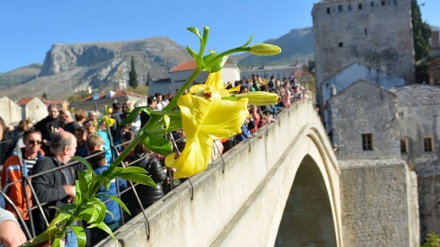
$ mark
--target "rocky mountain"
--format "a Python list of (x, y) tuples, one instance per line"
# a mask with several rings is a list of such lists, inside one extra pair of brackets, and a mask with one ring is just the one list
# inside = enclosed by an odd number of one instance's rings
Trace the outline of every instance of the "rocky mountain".
[(309, 28), (297, 29), (293, 29), (288, 33), (277, 39), (273, 39), (265, 41), (267, 43), (274, 44), (278, 46), (282, 49), (282, 53), (274, 56), (255, 56), (250, 54), (246, 54), (240, 57), (239, 57), (237, 65), (241, 68), (252, 66), (273, 65), (286, 64), (290, 64), (307, 63), (308, 60), (313, 60), (314, 39), (313, 38), (313, 30), (310, 26)]
[(0, 97), (5, 95), (15, 100), (23, 97), (40, 96), (45, 93), (49, 99), (65, 99), (76, 90), (91, 88), (101, 90), (118, 88), (121, 81), (128, 81), (128, 76), (131, 69), (131, 56), (134, 59), (138, 78), (140, 84), (145, 83), (148, 77), (155, 78), (161, 78), (168, 77), (168, 71), (182, 62), (191, 59), (184, 47), (165, 37), (158, 37), (126, 42), (109, 42), (70, 44), (56, 44), (47, 52), (44, 63), (40, 65), (31, 65), (6, 73), (0, 74)]

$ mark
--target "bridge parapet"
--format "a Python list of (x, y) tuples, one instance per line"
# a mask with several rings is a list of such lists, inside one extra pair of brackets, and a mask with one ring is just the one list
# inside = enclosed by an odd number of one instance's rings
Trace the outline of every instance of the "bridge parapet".
[[(145, 210), (147, 222), (142, 214), (136, 216), (116, 232), (116, 236), (121, 246), (273, 246), (277, 239), (278, 232), (298, 169), (302, 166), (313, 166), (319, 171), (325, 193), (322, 197), (328, 205), (328, 217), (332, 232), (316, 234), (317, 241), (332, 242), (329, 246), (342, 246), (339, 181), (340, 173), (335, 156), (318, 115), (311, 101), (305, 100), (292, 105), (291, 108), (279, 114), (277, 121), (259, 130), (251, 140), (240, 143), (212, 163), (206, 171), (192, 177), (173, 190), (159, 201)], [(107, 239), (100, 243), (103, 246), (114, 246), (113, 239)]]

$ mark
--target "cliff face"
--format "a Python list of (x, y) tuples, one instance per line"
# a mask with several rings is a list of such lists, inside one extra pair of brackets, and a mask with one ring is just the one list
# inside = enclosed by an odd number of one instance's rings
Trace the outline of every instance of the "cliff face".
[(158, 37), (133, 41), (121, 42), (107, 42), (64, 44), (55, 44), (47, 53), (40, 71), (33, 74), (31, 78), (17, 86), (2, 86), (8, 91), (0, 92), (0, 96), (5, 95), (13, 99), (40, 95), (45, 92), (51, 99), (65, 98), (77, 89), (84, 89), (89, 87), (100, 90), (107, 89), (114, 89), (119, 87), (119, 82), (128, 81), (131, 68), (131, 57), (133, 57), (138, 78), (139, 84), (144, 84), (148, 78), (168, 78), (170, 69), (187, 60), (191, 59), (184, 47), (165, 37)]
[(98, 63), (104, 62), (111, 59), (115, 58), (117, 52), (113, 50), (97, 45), (92, 44), (80, 45), (67, 45), (57, 44), (52, 46), (51, 50), (47, 52), (46, 57), (41, 70), (40, 76), (48, 76), (57, 74), (66, 71), (71, 70), (78, 66), (85, 67), (89, 66), (93, 66)]

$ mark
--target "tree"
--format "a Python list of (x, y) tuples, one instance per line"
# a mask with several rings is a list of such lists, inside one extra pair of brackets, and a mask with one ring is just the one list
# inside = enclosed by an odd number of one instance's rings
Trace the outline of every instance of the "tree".
[(431, 36), (431, 29), (428, 23), (422, 21), (422, 18), (419, 6), (416, 0), (411, 0), (412, 16), (413, 38), (414, 43), (415, 55), (416, 62), (417, 61), (426, 56), (429, 55), (430, 47), (429, 40)]
[(146, 85), (149, 86), (149, 84), (151, 81), (150, 73), (148, 71), (147, 78)]
[(133, 88), (137, 88), (138, 86), (137, 74), (135, 68), (134, 59), (132, 55), (131, 58), (131, 70), (129, 74), (129, 86)]

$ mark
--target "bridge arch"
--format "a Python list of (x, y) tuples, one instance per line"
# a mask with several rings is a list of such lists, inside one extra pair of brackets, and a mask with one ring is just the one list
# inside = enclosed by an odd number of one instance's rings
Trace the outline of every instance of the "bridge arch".
[[(279, 115), (276, 122), (258, 131), (255, 137), (236, 146), (214, 162), (210, 166), (205, 172), (196, 175), (173, 190), (157, 203), (145, 210), (148, 224), (142, 214), (137, 216), (118, 230), (116, 235), (122, 246), (273, 246), (276, 242), (280, 227), (284, 227), (283, 213), (289, 213), (292, 206), (289, 202), (300, 187), (313, 175), (312, 189), (321, 192), (316, 194), (323, 198), (325, 214), (318, 219), (322, 221), (322, 227), (316, 231), (317, 240), (333, 244), (325, 246), (342, 246), (340, 203), (340, 174), (335, 156), (312, 101), (305, 100), (297, 103)], [(295, 234), (280, 231), (278, 240), (282, 240), (283, 234)], [(113, 242), (109, 238), (107, 246), (113, 246)], [(331, 230), (323, 231), (324, 226)], [(314, 211), (310, 210), (309, 215), (313, 215)]]

